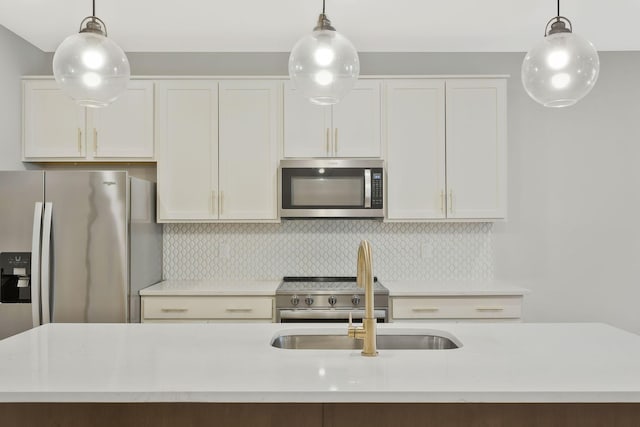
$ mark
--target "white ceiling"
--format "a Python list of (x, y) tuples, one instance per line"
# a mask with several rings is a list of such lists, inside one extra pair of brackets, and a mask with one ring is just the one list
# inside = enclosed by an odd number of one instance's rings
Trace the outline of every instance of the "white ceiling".
[[(556, 0), (326, 0), (326, 11), (337, 30), (349, 38), (360, 52), (455, 52), (526, 51), (543, 36), (545, 23), (556, 13)], [(322, 6), (321, 0), (96, 0), (96, 15), (107, 23), (109, 35), (127, 52), (287, 52), (299, 38), (312, 30)], [(91, 0), (0, 0), (0, 23), (41, 49), (51, 53), (66, 36), (78, 31), (80, 21), (91, 12)], [(574, 32), (592, 41), (598, 50), (640, 50), (640, 0), (563, 0), (561, 4), (561, 13), (573, 21)]]

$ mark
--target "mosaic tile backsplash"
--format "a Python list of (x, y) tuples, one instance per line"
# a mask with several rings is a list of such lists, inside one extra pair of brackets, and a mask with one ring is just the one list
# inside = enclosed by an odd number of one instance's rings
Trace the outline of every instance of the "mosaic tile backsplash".
[(164, 224), (164, 279), (169, 280), (235, 279), (277, 280), (287, 275), (296, 276), (338, 275), (355, 276), (357, 251), (360, 240), (368, 239), (372, 245), (374, 274), (385, 280), (487, 280), (493, 278), (493, 243), (491, 223), (387, 223), (365, 220), (293, 220), (275, 224)]

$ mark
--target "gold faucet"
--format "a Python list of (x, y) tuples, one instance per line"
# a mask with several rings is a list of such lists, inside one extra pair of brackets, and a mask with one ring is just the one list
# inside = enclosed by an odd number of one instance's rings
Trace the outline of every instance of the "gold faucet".
[(358, 249), (357, 272), (357, 285), (361, 288), (365, 288), (365, 314), (361, 327), (354, 327), (352, 323), (351, 313), (349, 316), (348, 336), (358, 339), (364, 339), (362, 355), (372, 357), (377, 355), (376, 344), (376, 319), (374, 316), (374, 302), (373, 281), (371, 244), (366, 240), (362, 240)]

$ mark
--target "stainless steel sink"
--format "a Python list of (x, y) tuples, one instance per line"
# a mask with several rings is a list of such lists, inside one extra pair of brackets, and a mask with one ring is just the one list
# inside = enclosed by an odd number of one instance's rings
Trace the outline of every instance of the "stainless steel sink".
[[(283, 331), (272, 339), (271, 343), (273, 347), (284, 349), (343, 350), (355, 350), (362, 349), (363, 341), (352, 338), (346, 335), (335, 332), (326, 334), (309, 332), (301, 333)], [(435, 331), (423, 332), (406, 332), (400, 331), (390, 334), (382, 333), (378, 331), (376, 346), (380, 350), (438, 350), (455, 349), (462, 346), (460, 342), (452, 336), (446, 337), (444, 333), (435, 333)]]

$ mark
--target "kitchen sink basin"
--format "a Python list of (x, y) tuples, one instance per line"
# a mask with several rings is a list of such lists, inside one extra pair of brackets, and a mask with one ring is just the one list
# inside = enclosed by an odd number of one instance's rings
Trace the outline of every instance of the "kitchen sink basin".
[[(347, 336), (345, 327), (344, 332), (319, 333), (312, 330), (302, 331), (283, 331), (274, 337), (270, 343), (274, 347), (283, 349), (310, 350), (357, 350), (362, 349), (363, 341)], [(442, 331), (417, 331), (395, 330), (391, 333), (378, 331), (376, 346), (378, 350), (443, 350), (460, 348), (462, 344), (454, 337)]]

